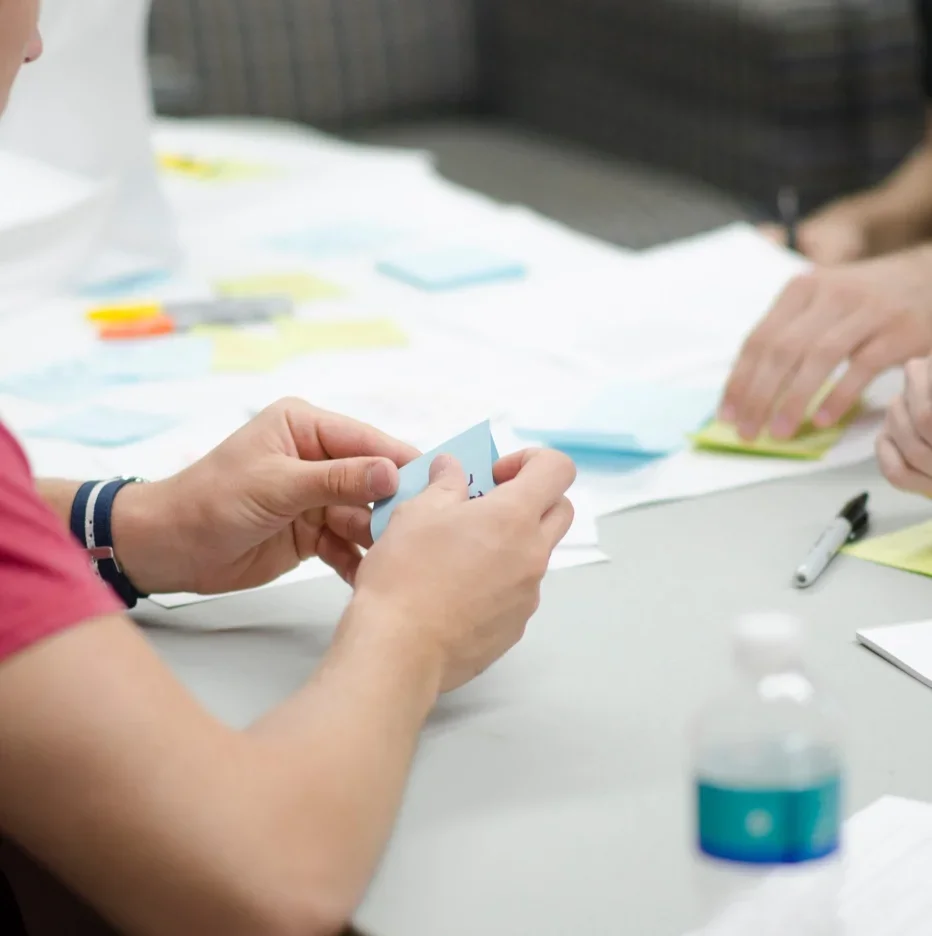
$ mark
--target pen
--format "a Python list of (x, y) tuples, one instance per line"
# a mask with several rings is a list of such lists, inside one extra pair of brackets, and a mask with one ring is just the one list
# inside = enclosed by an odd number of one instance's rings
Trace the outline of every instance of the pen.
[(844, 506), (832, 524), (821, 536), (794, 575), (794, 583), (798, 589), (811, 586), (822, 574), (835, 556), (845, 544), (859, 540), (867, 532), (869, 521), (867, 506), (869, 495), (864, 492)]
[(291, 316), (295, 306), (290, 298), (282, 296), (259, 297), (227, 297), (190, 302), (140, 304), (102, 307), (88, 313), (87, 319), (96, 326), (100, 338), (114, 340), (145, 338), (189, 330), (197, 326), (214, 324), (237, 325), (257, 324)]
[(799, 205), (798, 194), (795, 188), (791, 186), (785, 186), (778, 192), (778, 209), (780, 217), (786, 231), (786, 245), (788, 249), (794, 251), (798, 251), (798, 225)]

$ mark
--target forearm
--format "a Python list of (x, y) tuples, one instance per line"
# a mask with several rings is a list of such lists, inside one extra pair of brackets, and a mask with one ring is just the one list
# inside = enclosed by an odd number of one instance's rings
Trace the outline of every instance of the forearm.
[(4, 829), (132, 936), (222, 933), (226, 936), (335, 934), (351, 916), (388, 838), (420, 731), (439, 689), (439, 667), (388, 620), (373, 620), (374, 609), (352, 607), (331, 650), (309, 686), (242, 735), (228, 730), (210, 718), (166, 672), (139, 636), (119, 620), (90, 623), (40, 649), (40, 654), (15, 660), (0, 676), (0, 712), (28, 710), (15, 729), (22, 735), (0, 737), (10, 752), (0, 784), (0, 808)]
[(924, 140), (897, 170), (882, 183), (867, 193), (863, 203), (867, 218), (872, 253), (876, 255), (888, 253), (915, 245), (932, 237), (932, 119), (928, 119)]
[[(361, 899), (391, 832), (422, 726), (439, 693), (439, 668), (410, 637), (400, 642), (395, 622), (378, 616), (378, 609), (351, 608), (331, 653), (311, 685), (253, 727), (250, 733), (267, 750), (277, 752), (281, 773), (274, 776), (291, 795), (269, 801), (269, 821), (276, 828), (279, 845), (288, 842), (294, 850), (295, 887), (312, 880), (329, 902), (328, 917), (344, 922)], [(307, 849), (312, 840), (318, 847)]]

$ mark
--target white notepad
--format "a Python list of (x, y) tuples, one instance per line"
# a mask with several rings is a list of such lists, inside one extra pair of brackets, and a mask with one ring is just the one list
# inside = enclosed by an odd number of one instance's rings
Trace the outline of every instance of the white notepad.
[(857, 632), (857, 638), (861, 643), (932, 689), (932, 621), (921, 621), (912, 623), (869, 629)]

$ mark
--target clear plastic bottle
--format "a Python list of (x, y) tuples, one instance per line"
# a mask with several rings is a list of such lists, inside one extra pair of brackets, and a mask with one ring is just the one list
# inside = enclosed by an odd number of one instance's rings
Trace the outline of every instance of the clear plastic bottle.
[(772, 891), (775, 878), (788, 879), (781, 893), (792, 894), (793, 936), (821, 936), (838, 932), (838, 897), (842, 879), (840, 853), (843, 763), (840, 721), (832, 704), (817, 689), (803, 668), (804, 642), (800, 622), (782, 614), (756, 614), (739, 621), (734, 642), (738, 678), (730, 692), (706, 708), (697, 724), (693, 762), (697, 817), (697, 885), (705, 922), (736, 915), (733, 907), (740, 904), (749, 923), (749, 893), (766, 878)]

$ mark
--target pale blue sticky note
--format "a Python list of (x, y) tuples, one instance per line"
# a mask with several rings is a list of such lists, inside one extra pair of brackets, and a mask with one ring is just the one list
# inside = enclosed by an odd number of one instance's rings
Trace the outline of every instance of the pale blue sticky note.
[(392, 497), (374, 506), (371, 523), (371, 531), (374, 540), (378, 540), (387, 527), (392, 513), (398, 505), (424, 492), (429, 485), (429, 472), (433, 461), (442, 454), (451, 455), (459, 461), (469, 481), (470, 499), (483, 496), (495, 487), (493, 468), (499, 457), (491, 431), (490, 421), (485, 421), (400, 469), (399, 491)]
[(270, 242), (273, 247), (282, 250), (303, 253), (313, 257), (323, 257), (372, 251), (384, 248), (388, 245), (399, 240), (405, 234), (396, 229), (363, 223), (348, 223), (329, 226), (314, 227), (273, 238)]
[(607, 388), (590, 401), (566, 426), (540, 429), (520, 428), (519, 434), (540, 439), (555, 448), (624, 453), (638, 453), (650, 455), (665, 455), (683, 448), (689, 435), (697, 431), (713, 416), (721, 395), (720, 388), (701, 388), (638, 383), (619, 383)]
[(93, 371), (88, 365), (87, 360), (78, 359), (54, 365), (37, 372), (17, 375), (0, 381), (0, 393), (5, 393), (36, 402), (49, 404), (68, 403), (95, 396), (103, 392), (112, 385), (113, 381), (105, 375)]
[(176, 416), (114, 409), (102, 406), (93, 406), (26, 431), (30, 436), (101, 447), (117, 447), (142, 441), (160, 434), (178, 425), (179, 420)]
[(210, 373), (213, 359), (213, 341), (207, 336), (182, 335), (140, 340), (109, 342), (101, 346), (90, 358), (89, 365), (93, 372), (114, 383), (190, 379)]
[(470, 247), (446, 247), (437, 249), (421, 250), (395, 256), (379, 263), (377, 267), (381, 273), (421, 289), (429, 291), (449, 290), (492, 282), (520, 278), (526, 274), (526, 268), (522, 263), (482, 248)]
[(87, 298), (105, 299), (130, 296), (156, 288), (171, 278), (172, 274), (169, 270), (158, 269), (129, 273), (99, 280), (88, 283), (81, 287), (80, 294)]

